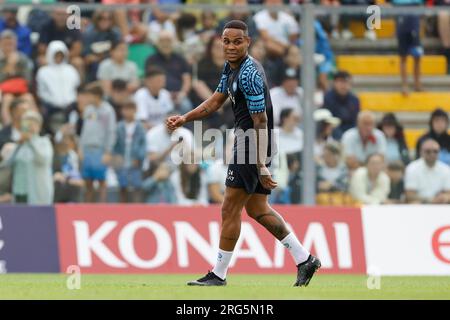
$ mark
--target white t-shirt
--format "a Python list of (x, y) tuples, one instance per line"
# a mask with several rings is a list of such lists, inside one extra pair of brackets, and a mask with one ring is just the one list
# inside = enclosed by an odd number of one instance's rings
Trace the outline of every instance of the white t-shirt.
[(120, 79), (126, 81), (138, 80), (138, 67), (134, 62), (126, 60), (123, 64), (118, 64), (114, 62), (111, 58), (107, 58), (100, 63), (97, 73), (97, 78), (100, 80), (111, 80)]
[(410, 191), (416, 191), (421, 199), (431, 200), (439, 193), (443, 191), (450, 191), (450, 168), (444, 163), (438, 160), (435, 165), (431, 168), (427, 166), (424, 160), (421, 158), (412, 162), (407, 166), (405, 174), (405, 190)]
[(342, 173), (345, 169), (345, 165), (341, 163), (334, 167), (329, 167), (325, 165), (322, 166), (322, 170), (321, 175), (325, 180), (335, 185), (338, 180), (342, 175)]
[(150, 41), (156, 44), (158, 40), (158, 36), (162, 30), (168, 31), (175, 35), (176, 33), (176, 27), (173, 22), (169, 19), (167, 19), (167, 20), (162, 23), (161, 23), (156, 20), (154, 20), (149, 23), (147, 36)]
[(279, 126), (280, 120), (280, 115), (282, 110), (290, 108), (294, 110), (301, 116), (303, 113), (301, 105), (303, 96), (303, 90), (301, 87), (297, 87), (296, 94), (292, 95), (288, 95), (284, 89), (285, 88), (281, 87), (275, 87), (270, 90), (270, 94), (272, 103), (273, 111), (274, 124)]
[[(187, 152), (192, 149), (193, 145), (193, 135), (191, 131), (185, 128), (181, 127), (175, 130), (171, 135), (167, 132), (166, 125), (163, 123), (154, 127), (148, 131), (146, 135), (146, 139), (147, 153), (158, 153), (160, 154), (167, 150), (174, 141), (178, 141), (179, 137), (183, 137), (183, 142), (176, 146), (172, 151), (167, 157), (168, 163), (174, 166), (180, 163), (182, 159), (183, 151), (184, 149)], [(144, 164), (144, 169), (148, 168), (148, 160)]]
[(289, 36), (293, 34), (299, 34), (299, 26), (294, 17), (287, 13), (282, 11), (278, 11), (277, 19), (273, 19), (270, 15), (268, 10), (262, 10), (255, 15), (254, 18), (255, 23), (258, 30), (263, 30), (267, 31), (269, 35), (284, 44), (289, 44)]
[(167, 115), (174, 107), (172, 99), (169, 92), (165, 89), (161, 89), (157, 98), (151, 95), (149, 90), (145, 87), (140, 89), (136, 92), (134, 96), (134, 100), (137, 106), (137, 113), (136, 117), (138, 120), (145, 121), (149, 123), (153, 126), (163, 123)]
[(379, 129), (374, 129), (372, 136), (373, 136), (374, 141), (369, 141), (364, 145), (361, 139), (358, 128), (355, 127), (348, 130), (343, 134), (341, 142), (343, 147), (344, 156), (355, 156), (359, 162), (365, 162), (368, 156), (374, 153), (382, 153), (385, 157), (387, 145), (386, 139), (383, 133)]
[(364, 204), (380, 204), (384, 202), (387, 198), (389, 194), (390, 190), (390, 181), (389, 177), (386, 173), (382, 171), (378, 176), (374, 185), (370, 180), (368, 174), (368, 169), (365, 167), (359, 167), (353, 174), (350, 181), (350, 185), (349, 189), (351, 194), (353, 198)]
[(303, 131), (296, 126), (292, 132), (286, 132), (280, 128), (278, 128), (279, 142), (278, 149), (280, 153), (289, 154), (298, 152), (302, 151), (303, 147)]

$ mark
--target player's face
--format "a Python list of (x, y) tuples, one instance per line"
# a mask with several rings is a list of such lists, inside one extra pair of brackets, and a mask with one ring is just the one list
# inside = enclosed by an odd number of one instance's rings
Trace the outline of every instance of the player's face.
[(250, 38), (244, 34), (244, 31), (239, 29), (228, 28), (223, 31), (222, 37), (222, 41), (225, 59), (232, 63), (239, 61), (246, 56), (250, 42)]

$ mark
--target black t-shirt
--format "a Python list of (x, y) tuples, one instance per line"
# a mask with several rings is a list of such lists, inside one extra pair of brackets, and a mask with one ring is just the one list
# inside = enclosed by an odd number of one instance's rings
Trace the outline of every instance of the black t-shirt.
[(114, 44), (120, 41), (120, 33), (114, 29), (103, 31), (97, 30), (92, 24), (86, 31), (83, 35), (82, 39), (83, 43), (83, 55), (92, 54), (103, 54), (107, 55), (110, 51)]
[(58, 29), (55, 24), (53, 20), (49, 20), (42, 28), (39, 39), (39, 43), (48, 44), (52, 41), (59, 40), (64, 42), (68, 48), (71, 48), (72, 44), (77, 41), (81, 41), (81, 34), (80, 30), (74, 29), (69, 29), (65, 27), (62, 29)]
[[(232, 108), (235, 119), (235, 131), (237, 139), (235, 141), (235, 147), (242, 147), (243, 140), (239, 140), (240, 134), (239, 128), (244, 132), (255, 127), (251, 115), (257, 113), (266, 112), (268, 120), (267, 126), (268, 132), (268, 145), (267, 156), (271, 155), (273, 140), (272, 142), (273, 116), (272, 104), (264, 70), (260, 63), (248, 55), (236, 69), (232, 69), (228, 62), (225, 63), (221, 78), (218, 86), (216, 90), (221, 93), (228, 95), (232, 103)], [(246, 146), (244, 151), (248, 152), (248, 146)], [(236, 152), (241, 150), (234, 148)]]
[[(198, 79), (204, 82), (211, 91), (215, 91), (217, 84), (217, 79), (221, 76), (223, 65), (218, 66), (214, 64), (211, 59), (206, 58), (199, 61), (198, 66)], [(190, 96), (193, 105), (197, 105), (204, 101), (196, 94), (193, 89)]]
[(216, 89), (217, 83), (217, 78), (221, 76), (223, 66), (218, 66), (210, 59), (203, 59), (199, 61), (198, 68), (198, 79), (204, 81), (209, 88), (213, 91)]
[(181, 90), (182, 84), (182, 75), (187, 73), (191, 74), (191, 70), (186, 60), (181, 56), (177, 54), (173, 53), (168, 57), (163, 56), (161, 53), (157, 52), (149, 57), (146, 62), (145, 66), (145, 70), (149, 70), (153, 66), (157, 66), (161, 68), (165, 71), (167, 80), (166, 85), (166, 90), (173, 92), (177, 92)]

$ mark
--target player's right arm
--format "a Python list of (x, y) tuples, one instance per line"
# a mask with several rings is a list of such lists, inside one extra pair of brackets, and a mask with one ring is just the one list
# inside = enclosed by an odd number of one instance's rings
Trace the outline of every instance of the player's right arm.
[(179, 127), (183, 125), (187, 122), (193, 121), (205, 118), (216, 111), (224, 104), (228, 97), (226, 94), (216, 91), (206, 100), (194, 109), (183, 115), (175, 115), (170, 117), (166, 119), (166, 124), (169, 130), (174, 130)]

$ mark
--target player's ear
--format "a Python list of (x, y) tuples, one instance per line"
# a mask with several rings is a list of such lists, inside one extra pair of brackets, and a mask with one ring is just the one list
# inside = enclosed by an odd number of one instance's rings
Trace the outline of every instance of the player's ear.
[(248, 43), (247, 46), (248, 44), (247, 48), (249, 48), (251, 44), (251, 37), (250, 36), (246, 36), (246, 38)]

